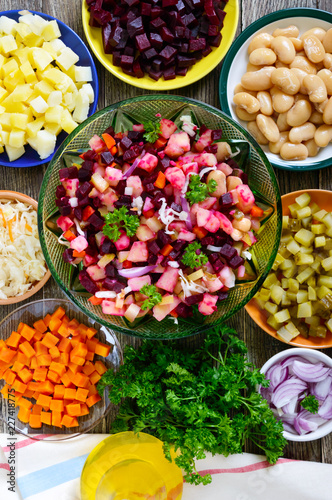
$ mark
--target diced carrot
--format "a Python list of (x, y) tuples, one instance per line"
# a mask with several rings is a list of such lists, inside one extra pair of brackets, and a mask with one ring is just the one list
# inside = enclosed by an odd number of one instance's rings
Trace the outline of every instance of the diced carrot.
[(84, 403), (86, 400), (88, 396), (89, 391), (88, 390), (88, 389), (83, 388), (79, 387), (76, 392), (76, 396), (72, 399), (75, 399), (79, 401)]
[(52, 411), (52, 425), (57, 427), (61, 427), (62, 425), (61, 426), (62, 416), (62, 412)]
[[(30, 358), (36, 354), (35, 351), (28, 341), (25, 341), (19, 345), (19, 349), (29, 358)], [(1, 360), (1, 355), (0, 358)]]
[(68, 327), (70, 334), (74, 333), (72, 332), (78, 329), (77, 328), (79, 327), (79, 322), (75, 319), (74, 319), (70, 321), (67, 326), (68, 326)]
[(40, 394), (37, 400), (37, 404), (41, 406), (45, 409), (50, 409), (50, 404), (52, 400), (52, 398), (51, 397), (44, 394)]
[(94, 338), (87, 340), (86, 343), (88, 350), (88, 351), (95, 352), (95, 348), (98, 342), (99, 341), (95, 338)]
[(66, 388), (65, 386), (61, 384), (57, 384), (56, 386), (55, 384), (53, 398), (58, 399), (63, 399), (64, 397), (65, 392)]
[(173, 317), (177, 318), (178, 317), (178, 313), (177, 312), (173, 310), (173, 311), (170, 312), (170, 315)]
[(43, 355), (47, 355), (48, 353), (48, 349), (42, 342), (38, 341), (34, 343), (34, 346), (33, 346), (36, 353), (36, 356)]
[(89, 397), (93, 395), (98, 394), (98, 391), (95, 385), (93, 384), (91, 384), (88, 388), (89, 391), (88, 396)]
[(29, 424), (31, 428), (41, 428), (42, 424), (41, 420), (41, 416), (40, 415), (30, 414), (29, 420)]
[(72, 400), (76, 399), (76, 389), (74, 388), (65, 388), (64, 395), (64, 399), (67, 399)]
[(35, 391), (32, 395), (31, 397), (37, 401), (37, 400), (39, 396), (39, 391)]
[(6, 400), (7, 398), (8, 400), (8, 393), (11, 388), (12, 387), (7, 384), (5, 384), (3, 388), (0, 391), (0, 392)]
[(36, 356), (33, 356), (31, 359), (30, 363), (30, 367), (32, 370), (36, 370), (34, 369), (38, 368), (38, 361)]
[(151, 209), (145, 212), (144, 213), (145, 218), (147, 219), (153, 217), (155, 213), (154, 209)]
[(264, 214), (264, 210), (256, 205), (254, 205), (251, 210), (250, 213), (251, 216), (255, 218), (259, 218), (263, 216)]
[(41, 320), (36, 321), (33, 325), (35, 329), (36, 330), (42, 333), (45, 333), (47, 330), (47, 326), (43, 320), (44, 319), (39, 319)]
[(64, 404), (63, 400), (57, 399), (52, 399), (50, 403), (50, 410), (52, 411), (63, 412), (64, 410)]
[(70, 339), (64, 338), (62, 338), (58, 346), (59, 351), (62, 352), (69, 353), (71, 350), (71, 343)]
[(55, 346), (49, 349), (49, 353), (51, 356), (54, 361), (54, 358), (58, 358), (60, 356), (60, 352), (57, 346)]
[(52, 358), (50, 354), (42, 354), (44, 355), (37, 356), (38, 367), (39, 366), (50, 366), (50, 365), (52, 362)]
[(43, 382), (46, 380), (47, 372), (48, 371), (46, 367), (38, 367), (34, 370), (34, 374), (33, 376), (35, 381), (38, 381)]
[(173, 249), (172, 245), (168, 244), (167, 244), (161, 249), (160, 253), (164, 256), (168, 256)]
[(113, 156), (116, 155), (116, 154), (118, 150), (119, 149), (115, 146), (113, 146), (110, 151)]
[(122, 264), (123, 269), (128, 269), (132, 268), (132, 262), (131, 262), (127, 260), (125, 260)]
[(71, 427), (72, 424), (74, 420), (74, 418), (66, 414), (62, 416), (61, 425), (64, 425), (66, 427)]
[(10, 336), (7, 340), (6, 342), (7, 346), (15, 348), (17, 348), (21, 338), (21, 335), (18, 333), (14, 331), (13, 331)]
[(40, 416), (41, 418), (41, 422), (42, 424), (51, 425), (51, 422), (52, 414), (49, 412), (42, 411)]
[(81, 405), (81, 416), (83, 416), (89, 414), (89, 410), (88, 406), (84, 403), (82, 404)]
[(34, 391), (38, 391), (38, 393), (41, 385), (41, 383), (40, 382), (30, 381), (27, 385), (29, 390)]
[(67, 241), (71, 241), (75, 239), (76, 237), (76, 236), (72, 231), (68, 230), (67, 231), (63, 233), (63, 236)]
[(93, 305), (99, 305), (101, 304), (103, 300), (102, 298), (98, 298), (94, 296), (92, 296), (87, 300)]
[(32, 402), (27, 399), (22, 397), (20, 400), (19, 405), (20, 408), (23, 407), (29, 410), (30, 409), (31, 409), (33, 405)]
[(65, 387), (70, 387), (72, 384), (71, 380), (68, 375), (68, 374), (69, 369), (63, 376), (62, 374), (61, 381)]
[(79, 403), (73, 403), (66, 406), (66, 410), (68, 414), (68, 415), (73, 416), (79, 416), (81, 412), (81, 407)]
[(24, 323), (22, 322), (20, 322), (16, 330), (18, 333), (21, 333), (22, 327), (23, 329)]
[(40, 331), (36, 331), (36, 333), (34, 335), (33, 340), (36, 341), (40, 341), (42, 339), (43, 335)]
[(83, 370), (82, 371), (88, 376), (92, 374), (95, 370), (95, 366), (90, 362), (85, 362), (87, 363), (83, 366)]
[(51, 370), (49, 370), (47, 376), (48, 379), (55, 384), (57, 384), (61, 381), (61, 377), (60, 374), (55, 372)]
[(94, 352), (88, 351), (88, 352), (85, 358), (88, 361), (93, 361), (94, 357)]
[(24, 384), (26, 384), (33, 379), (33, 375), (32, 371), (28, 369), (26, 367), (20, 371), (18, 375)]
[(165, 187), (166, 181), (166, 177), (164, 173), (160, 171), (156, 180), (154, 183), (154, 184), (157, 188), (162, 189)]
[(70, 333), (68, 329), (68, 325), (65, 325), (63, 322), (60, 327), (58, 329), (58, 333), (63, 337), (69, 337)]
[(77, 373), (75, 375), (73, 383), (78, 387), (82, 387), (82, 388), (86, 387), (86, 386), (89, 381), (89, 377), (83, 373)]
[(53, 394), (54, 390), (54, 386), (49, 379), (44, 382), (40, 382), (39, 384), (40, 386), (38, 391), (44, 394)]
[(69, 371), (70, 369), (73, 374), (77, 373), (82, 370), (82, 366), (74, 364), (75, 363), (69, 362), (68, 365)]
[(50, 364), (49, 370), (53, 371), (57, 373), (61, 376), (65, 373), (66, 369), (66, 368), (63, 364), (52, 361), (51, 366)]
[(95, 211), (92, 207), (88, 205), (83, 209), (82, 216), (83, 221), (87, 221), (95, 212)]
[(69, 353), (67, 353), (61, 352), (59, 358), (58, 357), (58, 362), (64, 364), (64, 365), (68, 365), (69, 361)]
[(95, 354), (99, 355), (103, 357), (107, 357), (109, 354), (111, 350), (112, 345), (107, 345), (100, 342), (96, 343)]
[(12, 388), (16, 391), (23, 394), (27, 387), (27, 384), (25, 384), (22, 382), (18, 380), (18, 378), (17, 377), (12, 385)]
[(36, 415), (40, 415), (42, 410), (43, 409), (41, 405), (36, 403), (37, 404), (33, 405), (32, 410), (32, 414)]
[(116, 142), (113, 137), (109, 134), (108, 133), (104, 133), (103, 135), (102, 133), (102, 137), (108, 149), (111, 150), (114, 145), (115, 147)]
[[(43, 344), (48, 348), (54, 347), (59, 341), (59, 340), (56, 336), (49, 332), (47, 332), (43, 338), (42, 343)], [(57, 321), (62, 321), (60, 320), (59, 320)], [(52, 319), (51, 321), (53, 321)]]
[(94, 372), (90, 375), (90, 380), (92, 384), (97, 384), (100, 379), (101, 379), (101, 375), (96, 371)]
[(89, 328), (85, 325), (81, 323), (80, 323), (78, 327), (78, 329), (80, 333), (85, 335), (88, 329)]
[(18, 361), (15, 361), (11, 369), (13, 370), (11, 371), (17, 372), (21, 371), (24, 367), (25, 365), (22, 363)]
[(107, 371), (107, 367), (105, 365), (102, 361), (99, 360), (95, 362), (95, 368), (97, 372), (101, 375), (102, 375)]
[(199, 239), (203, 239), (208, 233), (208, 232), (205, 228), (197, 226), (195, 226), (192, 230), (192, 231)]
[(0, 352), (0, 360), (6, 362), (4, 363), (8, 363), (12, 360), (16, 353), (16, 351), (6, 347), (6, 346), (2, 348)]
[(86, 403), (89, 408), (98, 402), (102, 399), (98, 393), (96, 393), (89, 397), (86, 401)]
[(73, 356), (77, 356), (82, 358), (86, 358), (85, 357), (88, 351), (88, 349), (85, 343), (79, 342), (72, 350), (70, 354), (70, 356), (71, 360)]
[(20, 333), (21, 333), (21, 336), (25, 338), (28, 341), (30, 341), (33, 337), (35, 333), (35, 330), (27, 325), (28, 324), (24, 324), (22, 329)]
[(24, 423), (28, 423), (30, 418), (31, 413), (30, 409), (24, 408), (25, 407), (20, 407), (20, 409), (17, 415), (17, 417), (20, 421)]
[(78, 365), (83, 366), (85, 362), (85, 358), (77, 356), (73, 356), (69, 359), (71, 359), (72, 363), (74, 363)]
[(43, 320), (46, 326), (48, 327), (49, 325), (49, 323), (51, 319), (51, 315), (49, 314), (47, 314), (44, 318)]
[(9, 369), (8, 368), (2, 377), (6, 382), (8, 384), (11, 386), (12, 386), (16, 378), (16, 374), (11, 370)]
[(75, 427), (79, 425), (78, 421), (76, 417), (73, 417), (72, 423), (68, 426), (71, 427)]
[(86, 254), (86, 252), (84, 251), (79, 252), (75, 250), (73, 252), (73, 257), (78, 258), (83, 258)]
[(95, 334), (96, 336), (97, 330), (95, 329), (90, 327), (91, 328), (88, 328), (87, 332), (86, 332), (88, 340), (89, 339), (91, 339)]
[[(52, 317), (49, 324), (49, 330), (51, 330), (51, 332), (56, 332), (61, 325), (62, 324), (61, 319), (60, 319), (56, 317), (54, 318)], [(45, 340), (45, 337), (49, 337), (49, 332), (47, 332), (44, 338)], [(49, 345), (48, 347), (50, 347)]]
[(28, 365), (29, 363), (29, 359), (24, 353), (19, 351), (17, 354), (17, 361), (23, 364), (24, 365)]
[(33, 391), (28, 388), (27, 388), (23, 394), (24, 396), (28, 398), (32, 398), (32, 397), (34, 393), (34, 391)]

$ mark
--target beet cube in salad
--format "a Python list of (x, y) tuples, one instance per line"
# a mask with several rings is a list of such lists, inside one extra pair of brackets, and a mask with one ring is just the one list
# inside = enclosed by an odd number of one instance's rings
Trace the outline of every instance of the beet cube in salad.
[[(60, 170), (60, 184), (55, 190), (56, 203), (62, 215), (56, 221), (63, 234), (58, 240), (66, 245), (62, 258), (69, 265), (82, 265), (79, 277), (81, 284), (91, 296), (90, 300), (95, 307), (101, 307), (104, 314), (123, 316), (130, 322), (147, 314), (152, 315), (158, 321), (171, 317), (176, 323), (178, 317), (189, 318), (196, 308), (203, 315), (209, 316), (217, 310), (218, 303), (227, 297), (228, 290), (235, 286), (236, 279), (245, 276), (245, 262), (251, 246), (257, 241), (254, 233), (259, 229), (259, 217), (264, 217), (264, 210), (258, 207), (245, 175), (240, 174), (236, 164), (232, 167), (226, 155), (220, 158), (222, 130), (209, 130), (206, 126), (197, 127), (188, 116), (180, 117), (181, 129), (172, 121), (156, 115), (154, 123), (133, 125), (134, 130), (116, 133), (110, 127), (100, 137), (96, 135), (89, 140), (90, 149), (80, 155), (83, 163)], [(139, 22), (130, 24), (139, 30)]]

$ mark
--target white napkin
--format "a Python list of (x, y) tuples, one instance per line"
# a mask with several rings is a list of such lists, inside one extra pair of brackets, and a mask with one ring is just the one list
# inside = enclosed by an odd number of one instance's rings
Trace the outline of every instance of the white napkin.
[[(211, 484), (206, 486), (193, 486), (185, 483), (182, 500), (278, 500), (282, 499), (321, 500), (332, 500), (332, 465), (282, 459), (274, 466), (270, 466), (264, 456), (245, 453), (240, 455), (208, 457), (197, 462), (197, 470), (204, 473), (211, 472), (213, 480)], [(0, 434), (0, 445), (5, 453), (0, 453), (0, 500), (72, 500), (80, 500), (79, 479), (85, 460), (93, 448), (109, 435), (95, 434), (87, 434), (65, 441), (38, 441), (18, 436), (15, 449), (15, 477), (17, 485), (15, 494), (8, 490), (7, 475), (10, 465), (3, 459), (5, 455), (8, 460), (10, 453), (7, 434)]]

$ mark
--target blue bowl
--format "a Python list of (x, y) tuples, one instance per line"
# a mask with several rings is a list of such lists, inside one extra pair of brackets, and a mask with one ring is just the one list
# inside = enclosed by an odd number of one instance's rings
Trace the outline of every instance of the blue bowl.
[[(56, 20), (59, 26), (61, 33), (61, 39), (65, 45), (71, 48), (79, 57), (79, 64), (83, 66), (91, 66), (93, 82), (90, 82), (93, 88), (95, 97), (94, 101), (90, 106), (88, 117), (95, 113), (98, 100), (99, 88), (97, 72), (93, 59), (87, 47), (75, 32), (65, 24), (52, 16), (42, 13), (30, 10), (29, 11), (30, 13), (37, 14), (48, 21)], [(37, 152), (27, 145), (25, 147), (25, 154), (13, 162), (10, 162), (6, 153), (0, 154), (0, 165), (5, 166), (19, 168), (23, 168), (35, 166), (47, 163), (52, 159), (54, 153), (45, 159), (41, 160)], [(6, 16), (17, 21), (21, 10), (14, 10), (4, 11), (0, 13), (1, 16)], [(63, 131), (58, 135), (55, 148), (55, 152), (68, 134)]]

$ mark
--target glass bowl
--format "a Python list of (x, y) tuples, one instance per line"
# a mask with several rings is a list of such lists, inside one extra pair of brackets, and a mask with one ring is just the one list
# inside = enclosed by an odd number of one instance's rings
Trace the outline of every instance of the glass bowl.
[[(272, 266), (278, 248), (281, 232), (281, 203), (278, 185), (273, 169), (259, 146), (246, 131), (229, 117), (216, 108), (192, 99), (169, 95), (150, 95), (130, 99), (114, 104), (98, 112), (78, 127), (63, 143), (56, 153), (45, 174), (41, 188), (38, 209), (38, 220), (41, 243), (47, 264), (55, 280), (71, 300), (88, 316), (104, 325), (122, 333), (143, 338), (158, 339), (176, 339), (200, 333), (226, 320), (245, 305), (254, 295), (263, 282)], [(266, 207), (267, 213), (257, 236), (258, 240), (251, 250), (252, 256), (250, 271), (252, 279), (240, 282), (231, 290), (227, 299), (219, 303), (217, 311), (208, 317), (195, 314), (193, 319), (179, 319), (178, 324), (166, 317), (161, 323), (150, 316), (146, 316), (130, 324), (125, 318), (104, 315), (100, 306), (93, 306), (88, 300), (90, 295), (78, 285), (77, 270), (62, 260), (63, 247), (58, 241), (59, 234), (56, 229), (56, 219), (59, 215), (55, 202), (55, 191), (59, 181), (59, 170), (75, 161), (80, 161), (79, 155), (88, 148), (88, 141), (95, 134), (100, 134), (111, 124), (116, 132), (124, 131), (132, 128), (132, 124), (153, 119), (157, 113), (161, 113), (162, 117), (174, 120), (185, 114), (190, 114), (194, 122), (199, 126), (203, 124), (210, 128), (223, 130), (222, 140), (227, 140), (231, 145), (233, 152), (237, 152), (235, 159), (241, 168), (248, 174), (249, 184), (255, 195), (256, 199)]]
[[(10, 336), (11, 332), (15, 330), (20, 322), (24, 322), (32, 326), (33, 323), (47, 314), (51, 314), (60, 306), (65, 309), (67, 316), (71, 319), (75, 318), (81, 323), (98, 330), (96, 337), (100, 342), (111, 344), (113, 347), (107, 358), (95, 356), (95, 360), (101, 359), (107, 368), (117, 370), (123, 361), (122, 350), (118, 341), (113, 332), (97, 323), (92, 319), (86, 316), (69, 301), (65, 299), (46, 299), (28, 303), (20, 307), (11, 313), (0, 322), (0, 339), (6, 339)], [(110, 402), (108, 395), (108, 388), (106, 387), (101, 401), (92, 406), (88, 415), (78, 417), (79, 426), (70, 428), (50, 426), (43, 424), (41, 429), (33, 429), (27, 424), (23, 423), (17, 418), (18, 408), (15, 409), (15, 431), (36, 440), (66, 440), (84, 433), (91, 431), (110, 411), (114, 407)], [(3, 405), (0, 415), (0, 419), (9, 426), (8, 421), (13, 422), (12, 417), (12, 413), (13, 409), (9, 407), (8, 400), (4, 399), (1, 394), (0, 401), (0, 409)], [(0, 389), (5, 385), (5, 380), (0, 380)]]

